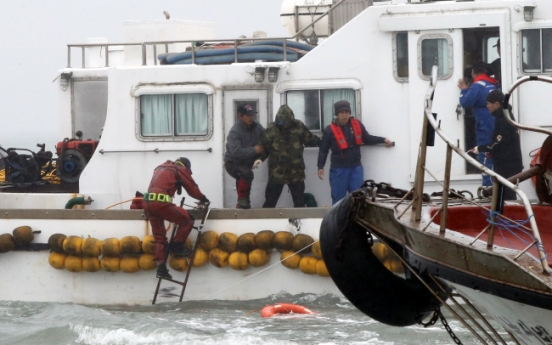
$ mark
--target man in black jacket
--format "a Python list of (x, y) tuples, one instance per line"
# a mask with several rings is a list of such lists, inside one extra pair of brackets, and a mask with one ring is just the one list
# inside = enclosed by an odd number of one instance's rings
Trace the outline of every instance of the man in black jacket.
[(229, 175), (236, 179), (236, 186), (238, 197), (238, 202), (235, 208), (248, 209), (251, 207), (250, 202), (250, 195), (251, 185), (254, 177), (253, 168), (258, 168), (266, 158), (263, 147), (259, 145), (260, 140), (265, 132), (265, 128), (254, 120), (255, 112), (250, 104), (246, 104), (238, 107), (238, 115), (239, 119), (233, 126), (227, 136), (226, 151), (224, 156), (225, 168)]
[[(504, 95), (500, 90), (494, 90), (487, 95), (487, 107), (495, 119), (495, 124), (491, 143), (477, 146), (467, 152), (476, 154), (481, 153), (486, 153), (491, 155), (493, 160), (493, 170), (502, 176), (508, 178), (521, 172), (523, 168), (519, 134), (517, 128), (511, 125), (504, 116), (502, 106)], [(513, 190), (505, 189), (503, 195), (503, 200), (516, 200), (516, 194)], [(510, 107), (511, 118), (515, 120), (512, 112)]]
[(351, 116), (351, 110), (350, 103), (344, 99), (334, 104), (334, 112), (336, 117), (329, 126), (324, 129), (322, 138), (319, 145), (318, 166), (318, 177), (322, 180), (324, 177), (324, 169), (329, 151), (331, 150), (330, 180), (332, 204), (334, 204), (343, 198), (348, 192), (352, 192), (361, 187), (364, 180), (364, 171), (361, 162), (361, 157), (360, 146), (365, 144), (372, 145), (381, 143), (388, 147), (392, 146), (392, 141), (386, 138), (370, 135), (361, 122)]

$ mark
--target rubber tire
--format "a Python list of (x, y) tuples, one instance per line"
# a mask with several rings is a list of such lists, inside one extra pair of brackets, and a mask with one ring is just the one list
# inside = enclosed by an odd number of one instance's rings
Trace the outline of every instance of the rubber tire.
[[(87, 163), (86, 159), (82, 153), (77, 150), (72, 149), (68, 149), (56, 160), (56, 168), (58, 175), (61, 179), (63, 181), (67, 183), (75, 183), (79, 181), (80, 175), (84, 169)], [(64, 167), (64, 162), (69, 160), (73, 161), (76, 165), (74, 171), (70, 172), (66, 171)]]
[[(323, 258), (331, 277), (339, 289), (354, 306), (373, 319), (388, 325), (405, 327), (416, 324), (438, 308), (440, 304), (418, 279), (404, 279), (390, 272), (374, 255), (368, 242), (367, 231), (352, 221), (341, 234), (341, 230), (347, 219), (351, 203), (351, 193), (344, 198), (333, 206), (325, 216), (321, 225), (320, 240)], [(341, 250), (337, 248), (341, 240)]]

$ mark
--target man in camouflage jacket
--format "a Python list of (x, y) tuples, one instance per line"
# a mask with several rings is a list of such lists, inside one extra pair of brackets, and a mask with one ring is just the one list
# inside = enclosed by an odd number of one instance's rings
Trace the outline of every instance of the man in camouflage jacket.
[(300, 120), (296, 120), (292, 110), (286, 105), (282, 105), (276, 114), (275, 121), (269, 125), (265, 133), (265, 137), (261, 139), (261, 143), (269, 157), (269, 178), (265, 193), (266, 199), (263, 208), (271, 208), (275, 207), (285, 184), (289, 187), (294, 203), (294, 207), (304, 207), (305, 175), (305, 166), (303, 158), (304, 146), (316, 146), (320, 140), (316, 135), (312, 134)]

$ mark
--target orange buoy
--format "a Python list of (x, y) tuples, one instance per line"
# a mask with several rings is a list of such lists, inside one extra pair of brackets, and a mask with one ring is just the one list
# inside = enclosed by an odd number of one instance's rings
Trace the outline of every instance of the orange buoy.
[(306, 307), (299, 305), (283, 303), (277, 303), (279, 304), (265, 306), (261, 311), (261, 316), (264, 318), (273, 316), (277, 314), (288, 314), (292, 313), (297, 314), (314, 314), (316, 313)]

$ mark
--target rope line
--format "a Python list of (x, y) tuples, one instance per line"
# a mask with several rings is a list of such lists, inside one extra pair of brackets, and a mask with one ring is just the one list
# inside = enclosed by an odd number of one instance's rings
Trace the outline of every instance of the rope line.
[(247, 277), (239, 281), (220, 290), (212, 294), (207, 296), (205, 299), (210, 299), (214, 296), (220, 294), (225, 291), (248, 280), (253, 277), (260, 274), (269, 269), (298, 254), (305, 249), (310, 247), (316, 243), (320, 241), (316, 239), (316, 241), (296, 252), (286, 258), (275, 263), (263, 269), (258, 272), (254, 273)]

